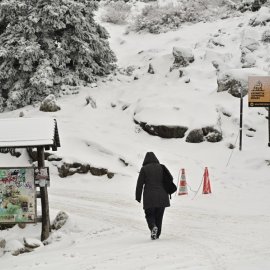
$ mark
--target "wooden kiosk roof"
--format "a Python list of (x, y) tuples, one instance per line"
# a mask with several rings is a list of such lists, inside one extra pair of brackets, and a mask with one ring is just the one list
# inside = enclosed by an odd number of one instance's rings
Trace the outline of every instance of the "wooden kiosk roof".
[(60, 142), (56, 119), (48, 118), (6, 118), (4, 119), (0, 119), (0, 148), (32, 148), (42, 146), (44, 146), (46, 150), (53, 149), (51, 150), (56, 151), (58, 146), (60, 148)]

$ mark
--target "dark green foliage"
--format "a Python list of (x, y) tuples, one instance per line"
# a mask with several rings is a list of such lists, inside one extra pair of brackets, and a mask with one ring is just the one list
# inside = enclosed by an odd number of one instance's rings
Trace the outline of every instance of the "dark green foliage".
[(267, 1), (268, 0), (258, 0), (244, 1), (242, 0), (241, 4), (240, 4), (238, 9), (242, 12), (248, 11), (249, 10), (255, 12), (259, 10)]
[(62, 84), (77, 85), (82, 81), (87, 82), (94, 82), (97, 76), (102, 76), (110, 73), (114, 67), (115, 57), (108, 44), (108, 34), (104, 28), (94, 22), (93, 13), (97, 8), (97, 1), (84, 0), (2, 0), (0, 4), (0, 105), (2, 99), (2, 104), (10, 109), (15, 109), (24, 106), (42, 98), (51, 93), (56, 93), (60, 88)]

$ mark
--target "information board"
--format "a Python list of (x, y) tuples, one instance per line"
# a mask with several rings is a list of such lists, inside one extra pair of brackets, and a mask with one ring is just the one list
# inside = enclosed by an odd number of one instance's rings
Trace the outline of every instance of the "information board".
[(0, 223), (34, 223), (36, 219), (36, 189), (34, 179), (34, 168), (20, 167), (22, 168), (0, 168)]
[(270, 76), (249, 76), (248, 79), (248, 103), (249, 107), (266, 107), (270, 106)]

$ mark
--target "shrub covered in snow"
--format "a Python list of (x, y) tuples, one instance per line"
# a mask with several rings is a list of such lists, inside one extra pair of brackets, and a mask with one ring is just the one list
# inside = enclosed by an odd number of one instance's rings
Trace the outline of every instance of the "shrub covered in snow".
[(12, 0), (14, 1), (0, 1), (0, 95), (4, 100), (4, 105), (11, 109), (15, 109), (40, 100), (52, 92), (56, 93), (62, 84), (77, 85), (82, 81), (91, 82), (95, 80), (97, 76), (108, 74), (114, 67), (115, 56), (109, 47), (107, 39), (108, 35), (105, 29), (94, 22), (93, 15), (93, 11), (98, 8), (96, 1), (74, 0), (66, 1), (62, 0), (48, 1), (50, 0), (36, 1)]
[(141, 14), (136, 17), (134, 24), (132, 27), (135, 31), (140, 31), (142, 30), (157, 34), (170, 30), (179, 28), (183, 23), (189, 23), (203, 21), (213, 18), (218, 18), (226, 16), (227, 12), (230, 12), (230, 16), (232, 14), (231, 5), (227, 5), (229, 0), (222, 2), (222, 5), (210, 0), (196, 0), (192, 1), (184, 0), (160, 0), (156, 3), (155, 1), (153, 4), (145, 6)]
[(247, 10), (252, 11), (254, 12), (257, 11), (261, 8), (262, 4), (263, 5), (268, 1), (266, 0), (242, 0), (240, 4), (239, 5), (238, 9), (242, 12), (249, 11)]
[(125, 24), (128, 17), (130, 14), (131, 9), (131, 5), (123, 1), (112, 1), (108, 3), (108, 4), (104, 6), (104, 13), (101, 18), (103, 20), (102, 21), (111, 23), (116, 24)]
[(170, 29), (176, 29), (184, 22), (193, 22), (198, 21), (200, 17), (199, 14), (199, 10), (196, 6), (198, 1), (191, 2), (187, 2), (177, 6), (172, 5), (160, 6), (156, 4), (150, 5), (145, 7), (140, 15), (136, 17), (135, 22), (133, 27), (135, 31), (139, 31), (144, 30), (148, 31), (151, 33), (159, 33), (164, 32)]

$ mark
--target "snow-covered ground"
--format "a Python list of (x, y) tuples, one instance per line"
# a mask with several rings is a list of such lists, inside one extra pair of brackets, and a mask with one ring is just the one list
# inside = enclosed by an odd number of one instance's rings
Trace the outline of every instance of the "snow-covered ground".
[[(117, 56), (119, 67), (136, 66), (132, 76), (117, 75), (106, 81), (97, 83), (97, 87), (81, 88), (78, 95), (67, 95), (58, 100), (61, 110), (54, 113), (40, 112), (38, 107), (27, 107), (21, 110), (0, 114), (1, 118), (19, 117), (19, 111), (24, 111), (25, 117), (53, 117), (57, 119), (61, 143), (56, 155), (62, 157), (65, 162), (84, 162), (106, 168), (117, 174), (112, 178), (76, 174), (66, 178), (60, 178), (53, 163), (46, 163), (50, 168), (52, 181), (49, 190), (51, 220), (61, 210), (66, 211), (71, 217), (61, 230), (52, 232), (48, 245), (38, 248), (33, 252), (15, 257), (6, 252), (0, 259), (1, 270), (26, 269), (54, 270), (62, 268), (67, 270), (114, 269), (144, 269), (233, 270), (270, 269), (270, 199), (269, 195), (270, 177), (268, 138), (267, 111), (263, 108), (248, 108), (246, 96), (244, 100), (243, 151), (238, 150), (239, 136), (239, 99), (227, 93), (217, 93), (217, 75), (211, 61), (218, 60), (225, 67), (240, 68), (240, 48), (244, 33), (252, 30), (248, 23), (253, 14), (245, 13), (242, 17), (232, 18), (211, 23), (201, 23), (183, 27), (177, 31), (158, 35), (126, 33), (124, 26), (104, 25), (111, 35), (110, 43)], [(146, 151), (154, 151), (161, 162), (167, 165), (177, 182), (180, 168), (185, 168), (189, 192), (188, 196), (172, 196), (171, 207), (165, 210), (163, 232), (159, 240), (151, 241), (142, 208), (135, 200), (135, 189), (138, 173)], [(167, 139), (151, 136), (139, 128), (133, 121), (134, 114), (154, 124), (163, 123), (173, 124), (186, 123), (191, 129), (214, 123), (221, 128), (224, 138), (220, 143), (203, 142), (198, 144), (187, 143), (184, 139)], [(192, 48), (196, 61), (186, 68), (185, 78), (179, 78), (177, 70), (168, 72), (173, 63), (172, 49), (175, 45)], [(41, 229), (38, 223), (21, 230), (18, 226), (6, 231), (0, 231), (0, 235), (11, 247), (15, 240), (23, 241), (23, 237), (39, 239)], [(25, 155), (17, 159), (5, 154), (0, 154), (1, 166), (27, 165), (28, 161)], [(208, 167), (213, 194), (203, 195), (200, 187), (205, 167)], [(266, 72), (268, 46), (260, 46), (258, 66), (262, 72)], [(90, 96), (96, 100), (97, 108), (86, 105), (85, 97)], [(211, 46), (211, 39), (218, 39), (224, 46)], [(155, 74), (146, 73), (150, 62), (154, 66)], [(255, 28), (259, 35), (265, 30), (267, 26)], [(234, 150), (228, 148), (229, 143), (237, 145)], [(124, 159), (129, 165), (125, 166), (118, 158)], [(228, 112), (232, 117), (226, 116), (221, 112)], [(184, 83), (188, 77), (191, 83)]]

